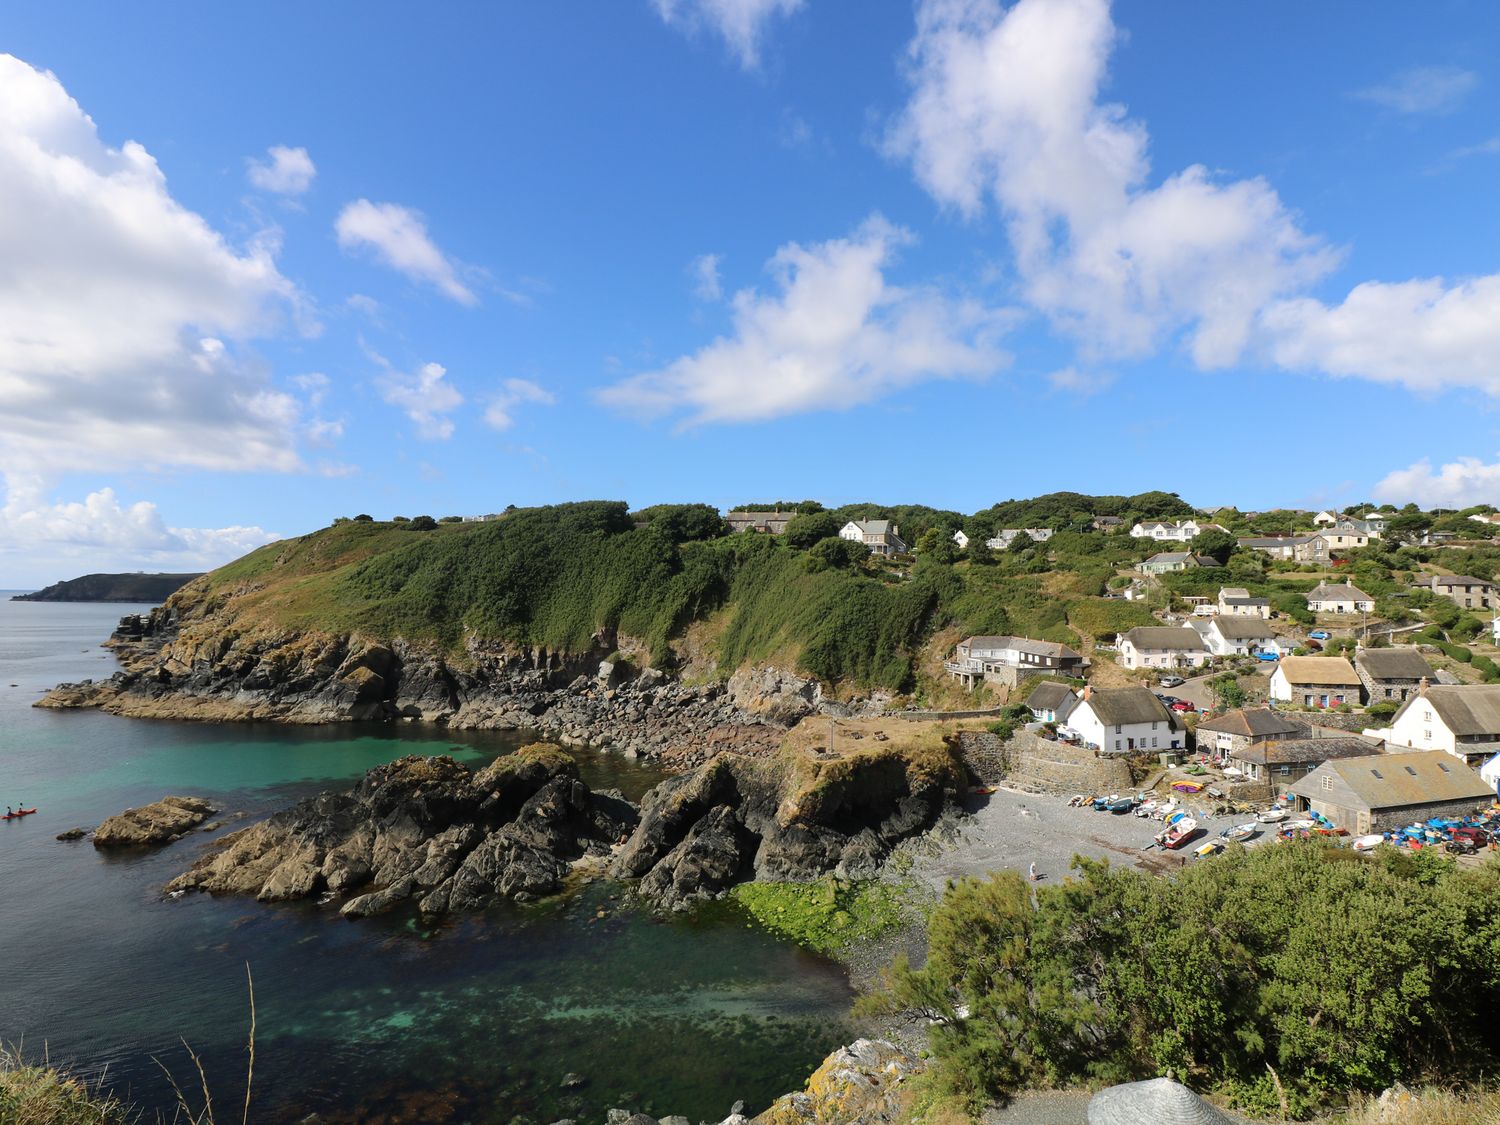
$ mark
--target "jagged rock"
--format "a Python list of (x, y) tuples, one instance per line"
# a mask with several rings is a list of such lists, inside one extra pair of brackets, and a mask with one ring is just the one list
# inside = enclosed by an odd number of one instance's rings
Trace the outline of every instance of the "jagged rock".
[(252, 894), (263, 901), (301, 900), (327, 890), (341, 894), (362, 891), (339, 908), (345, 917), (362, 917), (386, 911), (412, 899), (428, 914), (479, 908), (500, 898), (524, 899), (558, 891), (572, 864), (586, 856), (604, 857), (612, 843), (635, 824), (635, 809), (613, 794), (593, 794), (578, 777), (575, 762), (553, 746), (534, 744), (495, 761), (476, 774), (450, 757), (407, 757), (370, 771), (349, 792), (321, 794), (220, 840), (218, 849), (168, 884), (167, 891), (195, 889), (219, 893)]
[(75, 841), (81, 839), (87, 834), (88, 830), (82, 827), (75, 827), (57, 835), (56, 839), (60, 841)]
[(94, 833), (93, 842), (95, 847), (142, 846), (170, 843), (217, 811), (210, 803), (199, 798), (178, 796), (167, 796), (157, 802), (107, 818)]
[(809, 1079), (805, 1091), (785, 1095), (753, 1120), (755, 1125), (870, 1125), (894, 1124), (906, 1120), (904, 1103), (907, 1083), (924, 1069), (920, 1059), (884, 1040), (861, 1039), (830, 1054)]

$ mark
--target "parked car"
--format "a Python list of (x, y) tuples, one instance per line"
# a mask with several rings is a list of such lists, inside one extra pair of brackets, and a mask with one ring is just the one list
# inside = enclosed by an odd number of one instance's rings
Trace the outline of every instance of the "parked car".
[(1196, 711), (1197, 707), (1189, 701), (1179, 699), (1170, 704), (1170, 709), (1175, 712), (1182, 713), (1186, 713)]
[(1265, 662), (1277, 662), (1280, 658), (1277, 653), (1262, 651), (1254, 653), (1256, 661)]
[(1490, 838), (1484, 829), (1474, 826), (1460, 826), (1452, 829), (1451, 835), (1455, 839), (1467, 839), (1478, 848), (1486, 847)]
[(1305, 642), (1305, 647), (1311, 651), (1322, 651), (1323, 646), (1319, 641), (1310, 639)]
[(1318, 629), (1310, 632), (1309, 637), (1316, 640), (1322, 641), (1330, 639), (1330, 634), (1327, 630)]
[(1182, 685), (1186, 681), (1182, 677), (1170, 674), (1159, 677), (1161, 686), (1170, 688)]

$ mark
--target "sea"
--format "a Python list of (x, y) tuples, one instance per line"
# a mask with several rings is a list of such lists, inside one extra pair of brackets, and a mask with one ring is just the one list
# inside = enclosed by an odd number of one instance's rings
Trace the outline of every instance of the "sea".
[[(802, 1084), (824, 1055), (850, 1037), (851, 988), (840, 965), (768, 935), (731, 904), (715, 904), (688, 916), (659, 918), (633, 904), (626, 886), (596, 882), (565, 896), (429, 925), (411, 913), (345, 922), (333, 904), (264, 905), (243, 897), (163, 896), (163, 884), (198, 858), (213, 839), (311, 794), (346, 787), (373, 766), (410, 754), (448, 754), (476, 768), (528, 741), (523, 735), (452, 731), (418, 724), (318, 727), (141, 720), (31, 706), (55, 683), (110, 676), (115, 658), (100, 646), (121, 616), (145, 605), (13, 602), (0, 591), (0, 806), (37, 807), (37, 815), (0, 823), (0, 1039), (30, 1059), (63, 1066), (141, 1109), (144, 1121), (172, 1120), (180, 1092), (196, 1112), (206, 1091), (220, 1116), (241, 1119), (253, 1044), (250, 1120), (260, 1122), (603, 1122), (612, 1108), (716, 1122), (740, 1099), (751, 1114)], [(55, 836), (169, 794), (205, 797), (237, 821), (156, 850), (112, 854)], [(578, 752), (585, 780), (638, 798), (662, 777), (653, 768), (602, 752)]]

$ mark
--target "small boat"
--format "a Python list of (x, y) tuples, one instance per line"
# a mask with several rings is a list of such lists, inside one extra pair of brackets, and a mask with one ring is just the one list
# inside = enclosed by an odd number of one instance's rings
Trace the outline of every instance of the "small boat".
[(1385, 837), (1380, 834), (1369, 834), (1357, 838), (1351, 843), (1354, 850), (1363, 852), (1371, 850), (1385, 842)]
[(1158, 841), (1166, 849), (1176, 849), (1182, 846), (1198, 832), (1197, 822), (1189, 816), (1179, 821), (1157, 837)]
[(33, 807), (28, 809), (19, 809), (14, 812), (0, 815), (0, 820), (14, 820), (38, 812), (37, 808)]
[(1067, 803), (1068, 807), (1081, 807), (1088, 802), (1088, 798), (1082, 794), (1076, 794), (1071, 797)]
[(971, 794), (976, 795), (992, 795), (998, 791), (998, 787), (990, 785), (976, 786), (970, 790)]
[(1130, 812), (1134, 807), (1135, 802), (1132, 798), (1126, 797), (1110, 802), (1107, 807), (1110, 813), (1116, 815), (1124, 814)]
[(1200, 782), (1186, 781), (1177, 781), (1172, 784), (1171, 788), (1175, 791), (1190, 794), (1195, 794), (1200, 792), (1205, 788), (1205, 784)]
[(1092, 808), (1096, 811), (1103, 811), (1107, 806), (1112, 797), (1108, 796), (1097, 796), (1092, 799), (1091, 804)]
[(1311, 830), (1318, 826), (1316, 822), (1310, 819), (1298, 819), (1300, 820), (1288, 821), (1283, 827), (1288, 830), (1307, 831)]
[(1225, 846), (1223, 840), (1209, 840), (1194, 849), (1193, 854), (1195, 858), (1200, 859), (1215, 855), (1223, 851)]
[(1266, 810), (1257, 815), (1256, 820), (1262, 823), (1270, 824), (1277, 823), (1286, 819), (1289, 814), (1285, 808), (1275, 807)]
[(1142, 818), (1149, 817), (1158, 807), (1158, 802), (1153, 799), (1146, 799), (1141, 802), (1135, 810), (1135, 815)]
[(1243, 841), (1253, 837), (1259, 833), (1260, 827), (1256, 822), (1252, 821), (1232, 826), (1222, 831), (1219, 835), (1224, 839), (1230, 841)]

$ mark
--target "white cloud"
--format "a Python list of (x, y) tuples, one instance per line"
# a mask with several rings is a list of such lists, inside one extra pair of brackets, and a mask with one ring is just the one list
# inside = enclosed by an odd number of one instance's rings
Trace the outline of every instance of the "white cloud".
[(155, 504), (144, 500), (124, 506), (110, 487), (90, 493), (83, 501), (48, 503), (42, 477), (25, 474), (6, 474), (6, 502), (0, 509), (0, 559), (9, 568), (26, 565), (28, 584), (53, 581), (91, 571), (116, 571), (146, 568), (187, 571), (211, 569), (281, 536), (259, 527), (188, 528), (168, 526)]
[(718, 301), (722, 296), (722, 287), (720, 271), (721, 254), (705, 254), (693, 259), (688, 271), (693, 280), (694, 295), (699, 299), (705, 301)]
[(1500, 136), (1487, 139), (1477, 144), (1456, 149), (1450, 154), (1452, 158), (1459, 159), (1476, 156), (1493, 155), (1500, 155)]
[(1045, 378), (1054, 390), (1086, 397), (1107, 389), (1114, 381), (1114, 374), (1086, 371), (1071, 366), (1050, 372)]
[(1493, 504), (1500, 495), (1500, 463), (1487, 464), (1475, 457), (1461, 457), (1457, 461), (1443, 464), (1435, 473), (1429, 460), (1424, 459), (1404, 469), (1391, 472), (1376, 485), (1374, 490), (1376, 498), (1384, 502), (1404, 504), (1412, 501), (1424, 509), (1443, 507), (1459, 509), (1479, 504)]
[(0, 462), (12, 472), (166, 466), (288, 470), (300, 467), (294, 439), (299, 406), (233, 345), (275, 329), (300, 298), (273, 262), (274, 238), (264, 236), (236, 251), (201, 218), (172, 199), (163, 173), (146, 149), (131, 141), (115, 149), (102, 142), (93, 123), (55, 77), (9, 55), (0, 55)]
[(932, 290), (900, 288), (887, 282), (885, 271), (910, 234), (875, 215), (850, 237), (805, 247), (793, 242), (781, 247), (768, 265), (778, 291), (768, 295), (747, 288), (732, 297), (734, 332), (658, 370), (636, 375), (599, 392), (600, 400), (613, 407), (649, 415), (684, 412), (688, 423), (764, 420), (809, 410), (840, 409), (871, 401), (906, 386), (930, 379), (987, 376), (1008, 361), (995, 345), (1004, 318), (975, 302), (950, 298)]
[(1098, 101), (1117, 34), (1106, 0), (1020, 0), (1007, 11), (997, 0), (920, 0), (907, 66), (913, 94), (887, 136), (887, 151), (910, 160), (918, 180), (935, 199), (973, 217), (993, 203), (1005, 222), (1028, 301), (1079, 338), (1087, 355), (1137, 356), (1154, 350), (1171, 334), (1185, 330), (1193, 359), (1202, 367), (1226, 366), (1242, 355), (1258, 312), (1271, 299), (1301, 290), (1333, 268), (1338, 257), (1304, 232), (1264, 179), (1225, 179), (1196, 164), (1150, 185), (1147, 131), (1122, 106)]
[(337, 218), (335, 227), (339, 244), (346, 251), (368, 246), (389, 267), (415, 280), (426, 282), (453, 300), (466, 306), (478, 305), (478, 298), (459, 278), (460, 265), (445, 255), (430, 238), (423, 216), (415, 210), (393, 203), (375, 204), (365, 198), (347, 205)]
[(420, 437), (430, 440), (445, 440), (451, 437), (455, 427), (448, 415), (465, 401), (462, 394), (445, 379), (446, 369), (438, 363), (427, 363), (412, 374), (389, 370), (379, 378), (380, 392), (385, 401), (402, 409), (416, 426)]
[(497, 430), (505, 430), (513, 425), (516, 408), (524, 404), (553, 405), (556, 400), (553, 394), (533, 381), (519, 378), (505, 379), (502, 389), (492, 397), (484, 415), (485, 423)]
[(269, 161), (247, 160), (247, 175), (253, 186), (272, 193), (287, 195), (300, 195), (308, 190), (316, 174), (316, 168), (306, 149), (301, 147), (293, 148), (278, 145), (268, 148)]
[(1455, 109), (1479, 86), (1479, 76), (1473, 72), (1456, 66), (1429, 66), (1410, 68), (1398, 73), (1386, 82), (1356, 92), (1354, 97), (1406, 114), (1447, 113)]
[(1500, 390), (1500, 275), (1490, 275), (1450, 285), (1438, 277), (1396, 283), (1368, 282), (1356, 286), (1340, 304), (1331, 307), (1310, 297), (1281, 302), (1267, 309), (1263, 319), (1272, 356), (1283, 367), (1401, 384), (1418, 391), (1434, 392), (1458, 386), (1474, 387), (1496, 395)]
[(707, 28), (720, 36), (735, 54), (743, 68), (750, 70), (758, 66), (761, 40), (767, 25), (777, 16), (790, 16), (803, 6), (804, 0), (651, 0), (659, 15), (670, 26), (682, 27), (692, 32)]

